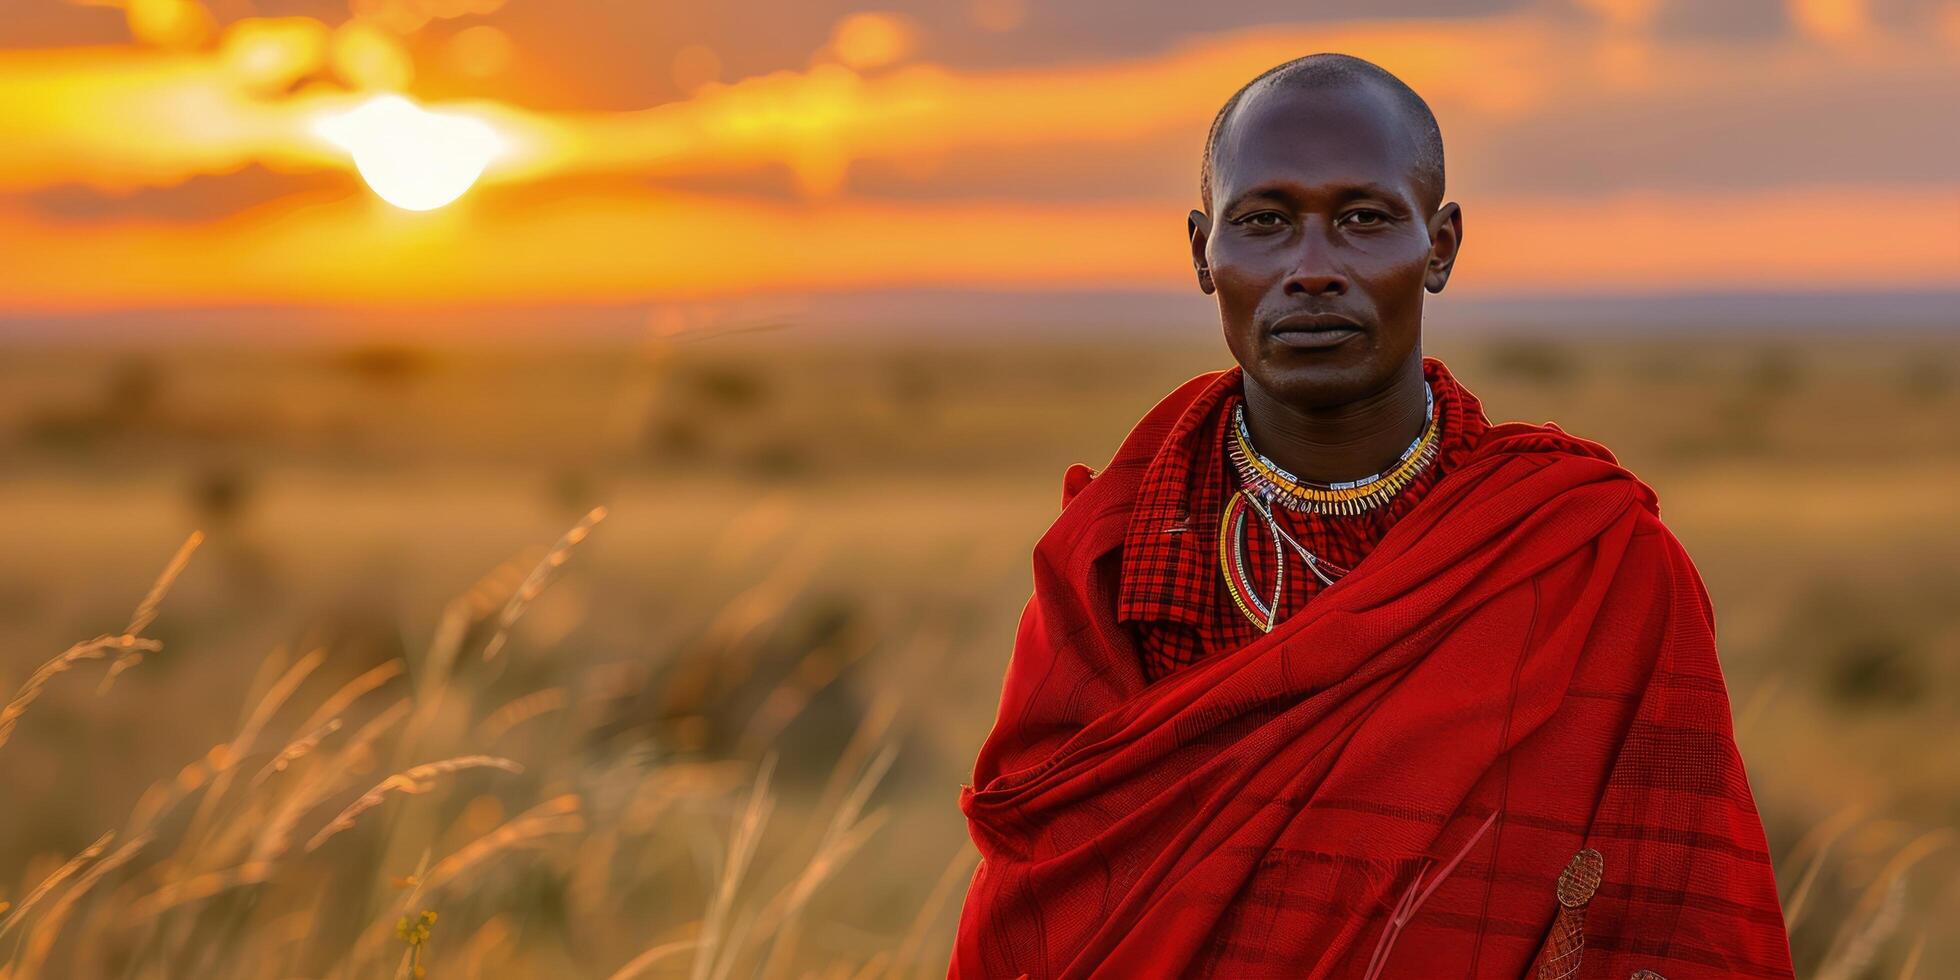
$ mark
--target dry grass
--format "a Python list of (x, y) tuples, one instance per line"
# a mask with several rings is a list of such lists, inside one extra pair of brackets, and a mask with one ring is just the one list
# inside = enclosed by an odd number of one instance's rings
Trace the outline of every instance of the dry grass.
[(79, 902), (90, 893), (101, 880), (126, 864), (152, 840), (148, 833), (129, 838), (116, 850), (91, 866), (62, 893), (29, 932), (18, 960), (9, 967), (11, 977), (28, 978), (42, 976), (42, 969), (68, 920)]
[[(615, 847), (650, 837), (676, 804), (715, 807), (734, 787), (685, 763), (640, 765), (629, 780), (607, 772), (584, 791), (552, 794), (515, 816), (480, 829), (478, 809), (499, 809), (498, 796), (457, 792), (452, 782), (484, 769), (520, 777), (527, 767), (509, 757), (469, 752), (407, 767), (380, 780), (318, 825), (297, 853), (288, 844), (309, 814), (347, 789), (348, 776), (375, 762), (377, 745), (395, 734), (395, 752), (411, 751), (402, 722), (425, 710), (428, 699), (452, 697), (457, 679), (425, 680), (416, 694), (371, 714), (327, 758), (321, 755), (365, 699), (404, 672), (400, 661), (386, 661), (341, 684), (318, 703), (240, 789), (232, 779), (294, 699), (330, 659), (325, 648), (314, 648), (286, 665), (275, 651), (265, 685), (233, 736), (139, 799), (125, 844), (111, 852), (112, 830), (50, 873), (0, 920), (0, 939), (23, 927), (26, 935), (0, 969), (4, 980), (73, 975), (117, 960), (141, 973), (183, 973), (252, 976), (310, 961), (327, 976), (365, 977), (393, 958), (398, 976), (432, 969), (439, 950), (431, 908), (480, 902), (452, 890), (459, 881), (509, 889), (523, 874), (496, 868), (532, 856), (564, 867), (570, 841), (606, 839)], [(676, 927), (691, 934), (639, 952), (608, 971), (597, 961), (584, 968), (617, 976), (644, 976), (683, 952), (693, 951), (691, 977), (722, 980), (742, 970), (781, 975), (795, 950), (795, 933), (812, 898), (876, 830), (884, 815), (864, 808), (895, 756), (888, 744), (855, 779), (818, 837), (812, 854), (765, 900), (753, 872), (777, 798), (768, 786), (775, 759), (765, 760), (743, 802), (702, 918)], [(603, 512), (595, 510), (555, 546), (502, 604), (458, 601), (447, 610), (474, 610), (478, 620), (442, 628), (423, 664), (454, 669), (465, 637), (475, 625), (493, 625), (487, 644), (498, 644)], [(440, 710), (427, 714), (419, 741), (508, 739), (521, 723), (567, 706), (570, 695), (564, 688), (545, 688), (508, 700), (472, 725), (451, 724)], [(15, 723), (52, 677), (103, 652), (130, 648), (128, 631), (70, 650), (32, 675), (7, 718)], [(379, 827), (362, 818), (396, 795), (464, 805), (448, 828), (427, 819), (438, 805)], [(346, 874), (346, 853), (373, 854), (407, 846), (421, 855), (408, 875)], [(476, 928), (467, 945), (473, 973), (483, 971), (488, 948), (509, 944), (508, 928), (494, 914)], [(165, 587), (183, 569), (186, 547), (142, 605), (131, 630), (150, 624)], [(357, 909), (366, 924), (341, 943), (312, 931)], [(870, 735), (889, 726), (888, 711), (875, 715), (845, 756), (860, 759)], [(586, 796), (610, 799), (605, 826), (592, 826)], [(313, 856), (342, 835), (361, 838), (341, 857)], [(222, 956), (202, 946), (213, 928), (232, 932)], [(138, 861), (162, 835), (177, 848), (172, 856)], [(85, 908), (84, 932), (61, 941), (72, 917)], [(411, 940), (401, 956), (389, 951), (390, 930)], [(381, 899), (376, 883), (385, 876), (399, 893)], [(172, 820), (197, 795), (194, 813)]]
[[(0, 827), (0, 977), (372, 977), (416, 963), (434, 977), (918, 978), (940, 976), (973, 855), (955, 801), (987, 726), (1027, 585), (1026, 550), (1052, 515), (1061, 466), (1107, 453), (1157, 394), (1217, 360), (1216, 351), (1057, 350), (941, 355), (767, 349), (747, 358), (442, 359), (424, 381), (380, 389), (304, 360), (161, 357), (165, 394), (139, 430), (87, 434), (89, 444), (35, 442), (31, 402), (86, 401), (97, 354), (0, 362), (0, 532), (16, 559), (0, 576), (0, 778), (11, 794)], [(1763, 352), (1743, 344), (1685, 362), (1669, 347), (1571, 343), (1559, 375), (1525, 374), (1474, 347), (1444, 354), (1500, 418), (1549, 418), (1604, 441), (1652, 483), (1714, 592), (1738, 731), (1778, 865), (1801, 976), (1929, 978), (1960, 971), (1958, 855), (1947, 832), (1960, 796), (1960, 629), (1944, 587), (1959, 573), (1960, 523), (1950, 515), (1960, 456), (1943, 436), (1960, 400), (1937, 384), (1952, 352), (1875, 348), (1805, 357), (1798, 379), (1762, 386)], [(250, 459), (234, 511), (184, 493), (184, 478)], [(1882, 506), (1865, 499), (1860, 469), (1901, 469)], [(411, 951), (393, 929), (426, 908), (441, 916)], [(182, 543), (187, 509), (210, 533)], [(616, 398), (629, 385), (655, 393), (650, 403)]]
[(63, 864), (22, 898), (18, 906), (13, 908), (8, 918), (0, 924), (0, 939), (4, 937), (24, 921), (43, 898), (103, 852), (116, 835), (111, 831), (104, 834), (93, 843)]
[(113, 652), (119, 654), (116, 663), (123, 663), (126, 656), (133, 656), (132, 652), (153, 652), (162, 648), (160, 643), (125, 634), (105, 635), (76, 644), (40, 666), (0, 710), (0, 746), (4, 746), (27, 710), (40, 696), (54, 678), (87, 661), (99, 660)]
[(380, 805), (390, 791), (408, 794), (423, 794), (433, 790), (436, 776), (472, 768), (494, 768), (513, 773), (522, 773), (523, 767), (514, 761), (498, 757), (476, 755), (458, 757), (419, 765), (390, 776), (349, 805), (317, 832), (307, 843), (306, 850), (314, 851), (333, 836), (354, 826), (355, 819), (362, 813)]

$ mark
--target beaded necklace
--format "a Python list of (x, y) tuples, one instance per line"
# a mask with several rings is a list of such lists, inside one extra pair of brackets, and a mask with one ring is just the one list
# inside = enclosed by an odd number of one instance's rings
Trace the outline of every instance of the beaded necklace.
[(1292, 510), (1330, 514), (1353, 515), (1386, 501), (1415, 478), (1436, 455), (1440, 432), (1433, 390), (1425, 383), (1425, 427), (1388, 470), (1351, 481), (1316, 483), (1298, 478), (1262, 455), (1252, 446), (1242, 401), (1234, 406), (1229, 452), (1244, 484), (1255, 493)]
[[(1280, 526), (1270, 510), (1274, 502), (1291, 510), (1350, 516), (1381, 505), (1410, 483), (1436, 456), (1440, 430), (1440, 417), (1431, 388), (1426, 384), (1425, 428), (1388, 470), (1356, 480), (1324, 484), (1299, 479), (1256, 451), (1244, 420), (1243, 403), (1235, 405), (1228, 450), (1244, 486), (1229, 497), (1222, 513), (1219, 534), (1220, 562), (1227, 588), (1236, 607), (1264, 633), (1275, 627), (1284, 590), (1286, 548), (1289, 544), (1323, 585), (1330, 585), (1349, 570), (1320, 559)], [(1265, 604), (1255, 592), (1245, 564), (1244, 533), (1248, 509), (1258, 514), (1266, 524), (1276, 548), (1273, 599)]]

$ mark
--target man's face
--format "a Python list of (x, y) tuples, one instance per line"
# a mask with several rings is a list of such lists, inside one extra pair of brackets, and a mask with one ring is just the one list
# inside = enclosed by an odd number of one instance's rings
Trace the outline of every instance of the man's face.
[(1419, 351), (1424, 290), (1441, 291), (1460, 241), (1460, 214), (1455, 203), (1426, 214), (1416, 185), (1414, 140), (1388, 97), (1363, 84), (1319, 89), (1259, 88), (1247, 93), (1221, 133), (1214, 165), (1210, 216), (1193, 210), (1189, 222), (1194, 260), (1209, 276), (1200, 275), (1201, 287), (1217, 296), (1225, 338), (1247, 379), (1280, 402), (1305, 408), (1343, 405), (1384, 389)]

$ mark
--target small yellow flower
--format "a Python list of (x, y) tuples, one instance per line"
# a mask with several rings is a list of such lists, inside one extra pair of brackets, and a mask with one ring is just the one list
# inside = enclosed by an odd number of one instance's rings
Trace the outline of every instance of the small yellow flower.
[(431, 931), (430, 926), (437, 921), (437, 912), (425, 908), (419, 914), (416, 919), (412, 920), (405, 916), (399, 919), (396, 928), (396, 935), (409, 946), (409, 965), (412, 975), (417, 978), (425, 977), (426, 973), (425, 968), (420, 959), (421, 948), (429, 942)]
[(430, 927), (438, 918), (433, 910), (423, 910), (417, 919), (412, 921), (406, 917), (399, 919), (396, 928), (397, 936), (412, 946), (418, 946), (428, 941), (430, 934)]

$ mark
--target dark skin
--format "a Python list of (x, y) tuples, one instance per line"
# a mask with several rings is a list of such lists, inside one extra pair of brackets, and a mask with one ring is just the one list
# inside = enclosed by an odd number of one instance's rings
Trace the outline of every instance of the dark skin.
[[(1214, 165), (1210, 214), (1193, 209), (1187, 223), (1200, 289), (1217, 297), (1226, 344), (1243, 369), (1248, 428), (1260, 451), (1286, 470), (1317, 483), (1355, 479), (1387, 469), (1423, 428), (1425, 399), (1420, 340), (1424, 292), (1442, 292), (1462, 240), (1460, 207), (1423, 200), (1408, 123), (1384, 94), (1365, 82), (1326, 88), (1260, 87), (1247, 93), (1222, 130)], [(1323, 327), (1320, 333), (1286, 332)]]

